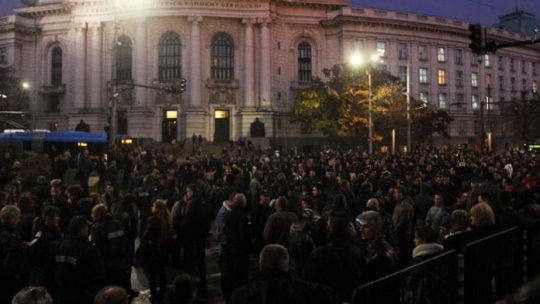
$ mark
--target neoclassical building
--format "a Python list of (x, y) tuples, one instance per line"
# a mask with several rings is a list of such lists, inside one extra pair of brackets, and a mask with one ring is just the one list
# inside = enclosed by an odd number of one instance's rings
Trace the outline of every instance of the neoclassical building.
[[(411, 96), (449, 111), (454, 118), (450, 132), (454, 143), (474, 144), (479, 142), (481, 120), (499, 144), (511, 144), (512, 128), (501, 112), (501, 102), (519, 101), (525, 92), (536, 91), (538, 84), (539, 47), (533, 45), (499, 50), (496, 55), (474, 56), (469, 49), (468, 23), (418, 14), (351, 6), (348, 0), (38, 0), (35, 5), (16, 9), (11, 16), (0, 17), (0, 64), (15, 67), (18, 76), (31, 84), (31, 108), (34, 128), (47, 128), (55, 122), (59, 129), (73, 129), (82, 118), (95, 130), (101, 130), (112, 121), (118, 133), (160, 142), (188, 138), (194, 133), (201, 134), (210, 141), (222, 142), (249, 136), (250, 125), (257, 118), (265, 125), (265, 136), (293, 141), (322, 136), (289, 121), (288, 116), (296, 92), (310, 83), (314, 76), (322, 77), (322, 68), (345, 62), (353, 52), (378, 53), (383, 60), (377, 67), (409, 81)], [(488, 38), (506, 42), (524, 40), (524, 36), (495, 28), (488, 28)], [(167, 88), (177, 87), (182, 78), (186, 80), (186, 91), (180, 94), (171, 93)]]

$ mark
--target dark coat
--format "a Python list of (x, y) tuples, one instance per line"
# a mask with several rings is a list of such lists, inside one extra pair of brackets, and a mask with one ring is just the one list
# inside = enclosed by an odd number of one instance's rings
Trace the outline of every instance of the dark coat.
[(297, 215), (291, 212), (287, 211), (281, 211), (273, 214), (269, 216), (266, 222), (263, 233), (263, 239), (269, 244), (275, 243), (280, 244), (286, 247), (289, 243), (290, 226), (299, 219), (298, 218)]
[(94, 224), (91, 233), (91, 240), (95, 245), (97, 250), (104, 262), (104, 265), (107, 272), (123, 271), (128, 269), (132, 266), (129, 240), (125, 233), (123, 224), (110, 216), (106, 216)]
[(26, 255), (23, 247), (23, 243), (16, 233), (15, 230), (8, 226), (0, 224), (0, 303), (10, 303), (12, 298), (20, 289), (28, 284), (30, 269)]
[(229, 300), (228, 304), (305, 304), (325, 304), (340, 303), (336, 294), (331, 288), (320, 284), (313, 284), (302, 280), (292, 279), (287, 273), (274, 271), (261, 271), (253, 280), (234, 291)]
[(31, 279), (30, 284), (34, 286), (45, 286), (49, 288), (52, 286), (50, 281), (52, 270), (52, 265), (51, 246), (62, 238), (62, 233), (58, 227), (52, 226), (42, 226), (36, 233), (33, 240), (29, 244), (28, 256), (31, 268)]
[[(446, 304), (450, 303), (448, 292), (448, 288), (450, 281), (448, 265), (439, 261), (423, 266), (418, 267), (411, 271), (410, 277), (405, 281), (413, 294), (415, 304)], [(427, 243), (417, 246), (413, 251), (413, 257), (412, 264), (418, 264), (442, 253), (443, 249), (441, 245), (433, 243)]]
[(327, 245), (316, 249), (311, 253), (304, 267), (303, 274), (304, 278), (308, 281), (327, 285), (333, 288), (338, 294), (341, 302), (350, 301), (353, 290), (357, 287), (360, 286), (366, 282), (366, 259), (360, 248), (353, 243), (351, 239), (337, 239), (332, 241)]
[(56, 293), (54, 295), (55, 303), (93, 303), (93, 298), (97, 292), (103, 285), (105, 278), (103, 263), (99, 257), (96, 248), (82, 236), (69, 236), (52, 246), (53, 264), (53, 273)]

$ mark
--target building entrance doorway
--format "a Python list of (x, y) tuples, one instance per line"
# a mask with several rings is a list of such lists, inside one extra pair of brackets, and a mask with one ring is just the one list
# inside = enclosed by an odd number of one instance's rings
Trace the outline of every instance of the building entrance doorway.
[(222, 110), (214, 110), (214, 127), (215, 125), (214, 132), (214, 142), (219, 143), (225, 143), (229, 141), (230, 137), (230, 111), (221, 109)]
[(177, 125), (178, 111), (176, 110), (164, 110), (162, 124), (162, 142), (166, 143), (170, 143), (173, 139), (177, 142)]

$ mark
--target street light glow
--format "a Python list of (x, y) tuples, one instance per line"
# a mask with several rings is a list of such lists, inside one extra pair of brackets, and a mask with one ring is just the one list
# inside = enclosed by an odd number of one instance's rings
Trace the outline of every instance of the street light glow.
[(349, 63), (354, 67), (358, 67), (363, 66), (367, 64), (380, 62), (380, 54), (376, 53), (371, 54), (367, 57), (364, 53), (356, 52), (351, 55), (349, 59)]
[(24, 81), (21, 85), (22, 89), (25, 89), (26, 90), (30, 88), (30, 84), (28, 82)]

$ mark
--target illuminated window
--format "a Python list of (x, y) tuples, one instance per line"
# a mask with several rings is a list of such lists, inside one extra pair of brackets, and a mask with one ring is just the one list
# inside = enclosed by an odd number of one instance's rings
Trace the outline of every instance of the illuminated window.
[(478, 87), (478, 73), (474, 72), (472, 72), (471, 75), (471, 86), (474, 87)]
[(437, 50), (437, 58), (438, 62), (445, 62), (446, 60), (446, 49), (443, 47), (439, 47)]
[(227, 110), (215, 110), (215, 118), (220, 119), (228, 118), (229, 116), (229, 111)]
[(439, 103), (439, 108), (443, 109), (447, 107), (447, 94), (445, 93), (439, 93), (438, 99)]
[(175, 110), (167, 110), (166, 113), (166, 118), (169, 119), (177, 119), (177, 111)]
[(420, 92), (419, 99), (424, 105), (427, 105), (429, 101), (429, 96), (428, 92)]
[(478, 95), (474, 94), (472, 94), (471, 97), (471, 105), (473, 110), (477, 110), (479, 107), (478, 99)]
[(491, 63), (490, 58), (491, 58), (489, 54), (485, 54), (484, 57), (484, 66), (487, 67), (491, 67)]
[(427, 46), (425, 45), (419, 45), (418, 48), (418, 59), (424, 61), (428, 59), (428, 55)]
[(441, 85), (446, 85), (446, 70), (444, 69), (439, 69), (438, 72), (438, 84)]
[(386, 57), (387, 53), (386, 52), (386, 42), (382, 41), (378, 41), (380, 42), (377, 42), (377, 50), (376, 50), (379, 57)]
[(424, 83), (422, 84), (428, 83), (428, 72), (427, 68), (419, 68), (419, 83)]

